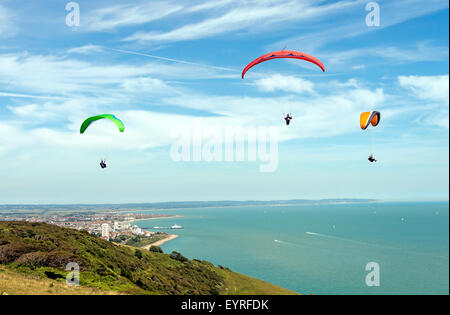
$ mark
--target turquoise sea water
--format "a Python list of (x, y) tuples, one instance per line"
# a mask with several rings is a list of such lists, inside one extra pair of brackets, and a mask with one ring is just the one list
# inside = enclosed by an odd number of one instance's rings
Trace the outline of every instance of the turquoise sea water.
[[(149, 229), (154, 226), (169, 226), (175, 224), (184, 225), (184, 230), (168, 230), (180, 237), (161, 246), (165, 252), (178, 251), (187, 257), (202, 259), (228, 267), (237, 272), (252, 276), (303, 294), (449, 294), (449, 203), (385, 203), (307, 206), (250, 207), (209, 208), (155, 211), (159, 213), (178, 214), (180, 218), (159, 219), (136, 222), (141, 227)], [(380, 287), (367, 287), (365, 280), (367, 273), (364, 268), (369, 261), (380, 264)]]

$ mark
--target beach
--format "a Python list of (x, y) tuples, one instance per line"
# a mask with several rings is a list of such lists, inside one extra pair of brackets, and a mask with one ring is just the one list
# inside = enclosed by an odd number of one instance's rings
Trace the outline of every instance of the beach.
[(148, 250), (153, 246), (160, 246), (171, 240), (178, 238), (178, 235), (169, 234), (166, 238), (165, 238), (153, 243), (142, 247), (144, 249)]

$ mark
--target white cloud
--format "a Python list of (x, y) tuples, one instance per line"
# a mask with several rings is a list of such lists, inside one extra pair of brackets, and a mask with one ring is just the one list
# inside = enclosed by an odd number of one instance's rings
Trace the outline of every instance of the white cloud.
[(104, 99), (100, 99), (96, 102), (92, 99), (80, 97), (81, 98), (68, 100), (61, 102), (52, 102), (36, 103), (17, 105), (8, 105), (7, 109), (14, 113), (20, 121), (30, 123), (48, 123), (57, 121), (63, 123), (75, 116), (80, 116), (84, 112), (95, 110), (95, 107), (105, 105), (108, 101)]
[(97, 91), (104, 85), (121, 83), (124, 78), (145, 74), (146, 70), (137, 66), (117, 65), (102, 66), (83, 61), (61, 57), (49, 56), (40, 56), (30, 55), (25, 53), (20, 55), (0, 55), (0, 82), (4, 86), (17, 89), (21, 91), (25, 90), (27, 93), (66, 94), (77, 92)]
[(380, 27), (368, 27), (365, 23), (365, 18), (368, 12), (364, 10), (367, 1), (355, 1), (350, 5), (343, 7), (346, 11), (335, 19), (333, 19), (332, 24), (328, 24), (321, 20), (317, 20), (312, 23), (308, 24), (308, 28), (298, 36), (282, 39), (271, 45), (272, 48), (282, 46), (287, 43), (290, 47), (302, 47), (306, 51), (313, 52), (318, 50), (328, 44), (349, 38), (360, 36), (367, 33), (379, 31), (389, 27), (421, 16), (425, 16), (436, 12), (442, 10), (448, 9), (449, 4), (447, 0), (430, 0), (425, 2), (421, 0), (398, 0), (394, 1), (388, 0), (380, 0), (376, 2), (381, 6), (381, 23)]
[[(371, 90), (364, 88), (347, 87), (337, 89), (329, 94), (314, 93), (308, 97), (299, 98), (295, 96), (273, 97), (222, 97), (199, 95), (185, 95), (177, 97), (165, 98), (165, 102), (170, 105), (182, 106), (193, 109), (210, 111), (221, 115), (225, 118), (231, 118), (234, 124), (245, 126), (271, 126), (280, 127), (280, 136), (283, 141), (292, 139), (321, 138), (353, 132), (359, 132), (359, 116), (361, 112), (371, 108), (379, 108), (384, 104), (385, 96), (382, 89)], [(288, 129), (282, 128), (283, 120), (283, 112), (292, 112), (295, 121)], [(338, 120), (338, 124), (332, 123)]]
[(86, 27), (87, 30), (92, 31), (104, 31), (113, 30), (117, 28), (136, 25), (143, 24), (158, 20), (179, 11), (183, 8), (181, 5), (175, 5), (171, 4), (166, 1), (152, 1), (144, 4), (135, 6), (131, 5), (120, 5), (98, 9), (95, 10), (89, 13), (82, 25)]
[[(13, 110), (17, 116), (15, 120), (5, 121), (0, 124), (0, 153), (6, 154), (15, 150), (42, 151), (62, 150), (66, 149), (87, 151), (92, 150), (102, 151), (111, 149), (122, 150), (139, 151), (158, 147), (171, 145), (177, 135), (191, 129), (195, 125), (193, 121), (202, 123), (206, 129), (226, 126), (233, 123), (231, 118), (218, 117), (196, 120), (191, 117), (182, 115), (157, 113), (143, 110), (118, 110), (113, 112), (124, 122), (126, 129), (124, 133), (119, 133), (116, 127), (106, 120), (99, 121), (92, 125), (84, 135), (79, 135), (79, 128), (84, 119), (89, 116), (88, 111), (83, 111), (69, 107), (70, 103), (60, 107), (56, 112), (52, 104), (42, 106), (33, 104), (26, 106), (22, 106)], [(45, 126), (59, 117), (64, 117), (65, 123), (62, 128), (54, 128)], [(33, 119), (40, 119), (40, 124), (36, 126), (31, 123)]]
[(332, 4), (324, 4), (316, 6), (316, 2), (312, 1), (276, 0), (251, 0), (247, 1), (224, 2), (224, 4), (232, 3), (225, 12), (221, 12), (200, 22), (185, 25), (164, 33), (156, 32), (139, 32), (125, 39), (128, 41), (161, 41), (166, 42), (192, 40), (210, 37), (231, 32), (255, 30), (256, 29), (261, 32), (269, 28), (279, 27), (281, 23), (304, 21), (338, 12), (348, 7), (357, 5), (354, 1), (342, 1)]
[(351, 67), (353, 68), (351, 69), (356, 70), (363, 70), (367, 67), (364, 65), (355, 65)]
[[(448, 45), (437, 46), (430, 42), (416, 42), (416, 44), (399, 47), (396, 42), (387, 42), (382, 46), (375, 44), (370, 44), (370, 41), (364, 40), (365, 46), (349, 49), (341, 49), (337, 50), (329, 45), (353, 38), (368, 36), (373, 33), (382, 31), (390, 27), (419, 17), (428, 15), (448, 8), (448, 0), (431, 0), (426, 2), (419, 0), (378, 0), (381, 10), (381, 27), (368, 27), (365, 23), (365, 18), (368, 13), (364, 8), (367, 1), (354, 1), (356, 5), (346, 7), (345, 13), (329, 17), (328, 20), (316, 19), (303, 28), (299, 27), (298, 37), (282, 38), (269, 46), (268, 50), (274, 50), (287, 45), (293, 49), (298, 48), (305, 52), (318, 56), (327, 65), (327, 69), (333, 71), (339, 70), (348, 72), (349, 69), (356, 71), (373, 66), (378, 66), (381, 60), (387, 64), (412, 63), (426, 61), (443, 61), (448, 60)], [(376, 39), (373, 43), (379, 43)]]
[(419, 116), (424, 123), (427, 124), (437, 126), (448, 129), (449, 127), (449, 75), (443, 75), (441, 76), (401, 76), (397, 78), (400, 86), (409, 90), (414, 96), (423, 101), (431, 103), (431, 107), (428, 103), (423, 106), (426, 110)]
[[(387, 46), (371, 47), (348, 50), (344, 50), (337, 52), (321, 52), (321, 58), (326, 61), (327, 66), (346, 66), (350, 63), (354, 63), (363, 60), (368, 63), (376, 61), (377, 63), (380, 57), (384, 63), (388, 64), (411, 63), (427, 61), (443, 61), (448, 59), (448, 48), (436, 46), (429, 42), (419, 42), (412, 46), (400, 48), (400, 47)], [(352, 70), (360, 70), (365, 68), (366, 65), (352, 65)]]
[(101, 46), (95, 45), (84, 45), (86, 46), (75, 47), (67, 50), (68, 53), (89, 54), (94, 53), (99, 53), (103, 52), (103, 48)]
[(198, 12), (207, 10), (211, 10), (225, 7), (226, 6), (231, 4), (236, 3), (236, 0), (220, 0), (212, 1), (213, 0), (205, 2), (186, 8), (187, 12)]
[(283, 76), (278, 74), (263, 78), (255, 81), (254, 83), (256, 87), (262, 91), (270, 92), (281, 91), (290, 92), (299, 94), (306, 93), (314, 93), (314, 83), (305, 79), (292, 76)]
[(413, 92), (418, 98), (425, 100), (431, 100), (442, 103), (444, 105), (449, 106), (449, 75), (444, 75), (440, 76), (402, 76), (398, 77), (398, 79), (400, 86), (409, 90)]
[[(57, 49), (55, 55), (36, 55), (32, 53), (0, 54), (0, 101), (3, 109), (0, 113), (0, 156), (3, 176), (8, 178), (2, 189), (10, 200), (33, 200), (32, 188), (43, 188), (36, 199), (73, 198), (78, 203), (88, 193), (96, 203), (100, 193), (130, 198), (129, 192), (112, 192), (97, 183), (98, 178), (113, 183), (113, 178), (132, 183), (129, 190), (143, 189), (138, 198), (146, 198), (150, 181), (162, 191), (166, 188), (165, 181), (191, 168), (177, 165), (164, 169), (170, 162), (164, 147), (173, 144), (173, 133), (189, 130), (199, 124), (205, 129), (233, 127), (277, 126), (282, 141), (302, 139), (302, 145), (283, 145), (283, 152), (297, 150), (293, 164), (310, 163), (316, 159), (321, 165), (331, 160), (346, 163), (352, 169), (360, 163), (366, 167), (365, 152), (357, 152), (364, 143), (359, 126), (359, 116), (362, 111), (379, 108), (383, 115), (382, 128), (372, 130), (387, 136), (379, 138), (379, 156), (384, 165), (394, 160), (399, 165), (429, 164), (435, 157), (442, 158), (440, 164), (448, 169), (448, 140), (440, 128), (427, 128), (431, 125), (448, 128), (448, 76), (427, 77), (413, 76), (397, 78), (399, 86), (386, 79), (374, 82), (366, 82), (359, 79), (332, 80), (324, 73), (319, 80), (277, 75), (271, 76), (255, 72), (252, 80), (242, 82), (233, 70), (195, 62), (200, 56), (193, 49), (185, 60), (132, 52), (135, 46), (114, 50), (107, 48), (119, 36), (132, 35), (138, 25), (141, 30), (154, 33), (142, 33), (144, 40), (168, 42), (214, 37), (218, 35), (241, 36), (259, 32), (261, 41), (272, 39), (282, 27), (292, 34), (303, 34), (298, 42), (280, 38), (277, 49), (287, 44), (290, 49), (299, 49), (314, 54), (314, 49), (326, 50), (328, 43), (372, 31), (364, 26), (366, 0), (329, 2), (325, 1), (261, 0), (227, 0), (197, 1), (173, 0), (161, 2), (139, 0), (139, 5), (123, 5), (82, 13), (84, 31), (112, 32), (112, 37), (99, 37), (100, 42), (93, 41), (83, 30), (56, 29), (47, 35), (57, 39), (61, 31), (69, 33), (80, 47)], [(449, 54), (445, 43), (417, 42), (420, 38), (414, 37), (408, 47), (393, 43), (333, 52), (333, 48), (317, 56), (328, 64), (359, 70), (385, 62), (445, 61)], [(442, 1), (381, 1), (382, 7), (382, 28), (449, 6)], [(86, 117), (101, 113), (114, 113), (126, 123), (126, 132), (120, 135), (108, 121), (98, 123), (85, 135), (79, 135), (79, 126)], [(118, 150), (122, 157), (111, 159), (113, 166), (99, 176), (93, 175), (103, 152)], [(0, 6), (0, 37), (13, 34), (15, 18), (10, 10), (6, 21), (4, 7)], [(291, 110), (294, 122), (286, 128), (281, 114)], [(246, 83), (266, 92), (282, 91), (282, 97), (260, 93), (247, 87)], [(88, 176), (92, 179), (90, 190), (79, 188)], [(382, 152), (387, 142), (402, 149)], [(15, 43), (26, 44), (15, 40), (3, 44), (8, 52)], [(315, 155), (313, 146), (324, 147), (326, 152)], [(320, 168), (316, 175), (329, 178), (329, 173)], [(430, 153), (429, 147), (438, 148), (439, 152), (423, 156), (420, 152)], [(63, 23), (63, 19), (43, 19), (47, 23)], [(209, 173), (195, 170), (194, 174), (211, 178)], [(20, 25), (26, 27), (42, 21), (34, 20)], [(194, 80), (231, 78), (235, 81)], [(177, 56), (184, 46), (175, 48), (173, 56)], [(365, 80), (374, 79), (370, 73), (363, 73)], [(223, 167), (217, 167), (217, 175), (224, 175)], [(136, 55), (130, 59), (116, 53)], [(155, 180), (156, 173), (164, 173), (160, 180)], [(334, 140), (342, 141), (346, 147), (338, 146)], [(406, 146), (404, 141), (409, 135), (411, 142)], [(194, 189), (201, 191), (205, 186), (200, 185)], [(142, 3), (150, 4), (151, 12)], [(14, 51), (28, 49), (18, 46)], [(390, 96), (392, 89), (399, 93)], [(229, 173), (233, 181), (236, 174)], [(245, 165), (240, 170), (249, 171)], [(8, 197), (15, 192), (18, 197)]]
[(357, 79), (353, 78), (351, 78), (348, 80), (343, 82), (335, 80), (335, 81), (328, 82), (322, 85), (329, 88), (331, 87), (344, 88), (353, 88), (357, 89), (362, 88), (364, 87), (363, 83)]
[[(0, 96), (34, 97), (51, 98), (57, 96), (72, 97), (80, 93), (94, 93), (98, 95), (117, 95), (125, 87), (130, 87), (131, 82), (145, 77), (149, 78), (156, 77), (161, 88), (164, 79), (181, 79), (185, 80), (194, 79), (216, 78), (225, 77), (222, 70), (211, 67), (201, 67), (193, 64), (150, 62), (135, 65), (121, 63), (111, 64), (104, 64), (93, 61), (83, 61), (65, 57), (32, 55), (25, 53), (18, 55), (0, 54), (0, 83), (5, 91), (1, 92)], [(153, 82), (154, 88), (157, 81), (148, 79), (147, 84)], [(38, 94), (48, 94), (42, 96)]]
[(424, 122), (427, 124), (437, 126), (442, 128), (449, 129), (449, 111), (444, 109), (441, 113), (437, 114), (431, 114), (424, 118)]
[(14, 106), (7, 106), (8, 109), (18, 116), (25, 117), (30, 117), (43, 119), (41, 118), (48, 118), (48, 112), (44, 113), (40, 111), (40, 107), (36, 104), (28, 104), (30, 105)]
[[(196, 109), (218, 114), (219, 116), (196, 118), (185, 115), (152, 112), (143, 110), (133, 110), (119, 109), (124, 106), (112, 98), (100, 97), (81, 97), (62, 102), (47, 102), (7, 106), (14, 116), (0, 123), (4, 132), (0, 132), (0, 146), (3, 153), (22, 148), (41, 151), (49, 148), (98, 149), (114, 146), (126, 150), (141, 150), (170, 145), (173, 141), (173, 131), (181, 132), (190, 130), (200, 123), (206, 130), (214, 128), (265, 126), (274, 126), (279, 128), (281, 141), (293, 139), (326, 137), (358, 131), (358, 118), (361, 111), (371, 107), (377, 107), (384, 102), (384, 92), (380, 89), (373, 91), (362, 88), (347, 87), (338, 89), (329, 95), (313, 95), (301, 100), (296, 97), (269, 97), (263, 98), (232, 96), (221, 97), (197, 94), (187, 91), (177, 96), (161, 98), (162, 104), (182, 107), (186, 109)], [(86, 117), (103, 112), (113, 112), (126, 123), (126, 133), (117, 138), (116, 130), (109, 125), (96, 124), (95, 131), (81, 137), (78, 133), (79, 126)], [(143, 78), (125, 83), (130, 95), (135, 90), (152, 86), (164, 89), (164, 82), (147, 78)], [(295, 121), (289, 129), (284, 128), (282, 113), (287, 110), (292, 111)], [(333, 123), (338, 118), (339, 124)], [(56, 127), (49, 127), (56, 123)], [(11, 141), (12, 137), (18, 141)]]
[(167, 94), (175, 91), (173, 88), (166, 84), (163, 80), (147, 77), (140, 77), (138, 78), (128, 79), (124, 81), (122, 85), (125, 91), (130, 92), (147, 93), (152, 94), (158, 93)]

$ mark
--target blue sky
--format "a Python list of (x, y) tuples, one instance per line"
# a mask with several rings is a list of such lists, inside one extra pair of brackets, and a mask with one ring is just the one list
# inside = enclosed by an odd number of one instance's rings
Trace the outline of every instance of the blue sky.
[[(66, 26), (66, 1), (0, 1), (0, 173), (0, 203), (72, 203), (139, 202), (193, 200), (323, 198), (361, 197), (388, 200), (448, 200), (449, 180), (449, 66), (448, 1), (433, 0), (427, 1), (405, 0), (376, 1), (380, 8), (380, 27), (366, 26), (366, 1), (253, 0), (167, 1), (77, 1), (80, 8), (80, 26)], [(174, 162), (169, 154), (176, 134), (189, 132), (199, 126), (205, 131), (232, 127), (255, 128), (277, 128), (280, 137), (278, 169), (270, 173), (259, 173), (260, 162)], [(295, 60), (277, 60), (258, 65), (247, 73), (245, 80), (240, 79), (241, 70), (257, 56), (285, 48), (314, 55), (326, 65), (326, 73), (306, 62)], [(119, 135), (106, 123), (98, 123), (89, 135), (78, 135), (79, 126), (87, 116), (113, 112), (125, 122), (127, 132)], [(377, 109), (383, 114), (380, 126), (362, 133), (359, 127), (359, 113)], [(290, 127), (283, 126), (282, 113), (291, 111), (295, 117)], [(376, 165), (368, 163), (367, 157), (372, 148), (379, 161)], [(98, 163), (105, 156), (110, 166), (101, 171)]]

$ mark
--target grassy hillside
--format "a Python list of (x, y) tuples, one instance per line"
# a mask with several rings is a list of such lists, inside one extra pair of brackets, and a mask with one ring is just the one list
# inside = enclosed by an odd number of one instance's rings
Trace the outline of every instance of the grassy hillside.
[(35, 294), (42, 295), (116, 295), (120, 294), (119, 292), (103, 290), (84, 286), (68, 286), (63, 282), (54, 280), (46, 279), (36, 276), (23, 274), (12, 270), (3, 266), (0, 266), (0, 295), (31, 295)]
[[(0, 269), (0, 291), (6, 292), (3, 287), (8, 283), (11, 294), (101, 294), (113, 291), (124, 294), (194, 294), (198, 295), (209, 294), (294, 294), (292, 292), (256, 279), (235, 273), (225, 268), (218, 268), (208, 262), (196, 260), (188, 260), (179, 254), (169, 255), (126, 246), (119, 246), (83, 232), (40, 223), (8, 222), (0, 222)], [(64, 267), (70, 262), (77, 262), (81, 269), (80, 280), (81, 288), (67, 288), (64, 283), (67, 272)], [(18, 289), (25, 278), (30, 285), (28, 288)]]

